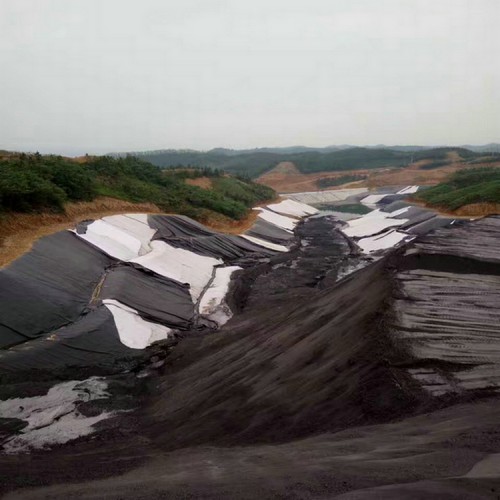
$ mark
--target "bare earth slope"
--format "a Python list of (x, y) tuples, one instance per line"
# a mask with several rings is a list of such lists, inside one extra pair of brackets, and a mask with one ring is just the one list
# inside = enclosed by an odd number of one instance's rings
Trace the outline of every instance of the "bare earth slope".
[[(258, 177), (257, 182), (271, 187), (276, 191), (282, 193), (287, 193), (313, 191), (319, 190), (317, 183), (318, 180), (326, 178), (333, 178), (351, 174), (360, 175), (365, 175), (374, 171), (366, 170), (345, 171), (335, 172), (323, 172), (307, 174), (302, 174), (292, 162), (282, 162), (274, 168)], [(356, 185), (362, 185), (357, 182)]]
[(102, 197), (90, 202), (67, 203), (64, 213), (21, 214), (17, 213), (5, 215), (0, 219), (0, 266), (1, 268), (31, 249), (34, 242), (43, 236), (74, 227), (76, 223), (84, 219), (96, 218), (123, 213), (145, 212), (150, 213), (159, 213), (160, 209), (152, 203), (133, 203), (112, 198)]
[(417, 161), (403, 168), (381, 168), (365, 170), (353, 170), (321, 172), (307, 174), (301, 173), (292, 162), (282, 162), (273, 169), (263, 174), (257, 179), (259, 183), (270, 186), (278, 192), (283, 193), (314, 191), (333, 188), (320, 188), (316, 182), (321, 179), (330, 179), (348, 175), (368, 176), (366, 180), (342, 185), (338, 188), (366, 186), (370, 188), (404, 185), (434, 185), (444, 181), (449, 175), (460, 169), (481, 166), (498, 167), (500, 162), (496, 162), (472, 165), (461, 162), (459, 157), (451, 154), (450, 163), (431, 169), (425, 168), (432, 161), (428, 160)]

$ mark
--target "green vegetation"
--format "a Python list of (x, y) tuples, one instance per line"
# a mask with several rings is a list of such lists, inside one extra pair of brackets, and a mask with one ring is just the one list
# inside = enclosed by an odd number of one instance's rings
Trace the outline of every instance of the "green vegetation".
[(464, 148), (435, 148), (424, 150), (414, 151), (386, 148), (369, 148), (353, 147), (339, 150), (328, 148), (317, 150), (305, 148), (261, 149), (262, 150), (239, 151), (216, 149), (206, 152), (187, 150), (169, 150), (138, 153), (139, 157), (153, 164), (163, 168), (196, 167), (207, 167), (220, 169), (233, 174), (255, 178), (276, 166), (279, 162), (288, 161), (294, 163), (302, 173), (371, 169), (385, 167), (393, 168), (406, 166), (412, 162), (424, 159), (435, 160), (446, 160), (449, 152), (457, 152), (463, 159), (470, 159), (477, 158), (478, 154)]
[(263, 152), (235, 154), (230, 154), (217, 150), (207, 152), (189, 151), (166, 150), (164, 151), (140, 153), (138, 157), (147, 161), (154, 165), (163, 168), (171, 168), (175, 169), (196, 167), (197, 168), (211, 168), (220, 169), (232, 174), (251, 178), (255, 178), (276, 166), (279, 162), (282, 155), (274, 153)]
[(477, 159), (470, 160), (469, 159), (468, 164), (484, 164), (495, 163), (500, 162), (500, 154), (496, 153), (495, 153), (490, 156), (477, 158)]
[[(64, 212), (64, 204), (69, 201), (90, 201), (99, 196), (106, 196), (134, 202), (148, 202), (156, 204), (163, 210), (177, 212), (202, 220), (207, 219), (212, 211), (234, 219), (240, 219), (246, 215), (249, 207), (275, 196), (274, 191), (268, 187), (256, 184), (244, 179), (225, 176), (220, 170), (208, 169), (170, 170), (164, 171), (140, 159), (129, 156), (125, 158), (100, 157), (90, 158), (84, 163), (79, 163), (57, 156), (28, 155), (23, 154), (0, 161), (0, 210), (22, 212), (45, 211)], [(185, 184), (185, 178), (210, 177), (213, 181), (213, 190)]]
[(205, 153), (194, 151), (169, 151), (146, 153), (141, 154), (141, 157), (158, 166), (166, 168), (187, 167), (193, 166), (218, 168), (234, 174), (254, 178), (271, 169), (282, 161), (292, 161), (302, 173), (309, 173), (323, 171), (340, 171), (344, 170), (377, 168), (383, 166), (399, 166), (406, 165), (411, 157), (408, 153), (382, 149), (351, 148), (343, 150), (320, 153), (316, 151), (295, 153), (282, 153), (260, 152), (227, 154), (215, 151)]
[(437, 160), (421, 166), (418, 168), (421, 170), (431, 170), (439, 168), (451, 163), (450, 162), (449, 160)]
[(500, 203), (500, 168), (476, 168), (474, 169), (466, 169), (455, 172), (446, 182), (438, 185), (416, 194), (414, 198), (425, 202), (431, 205), (449, 210), (455, 210), (466, 205), (476, 203)]
[(436, 160), (448, 158), (448, 153), (453, 152), (458, 153), (459, 156), (465, 159), (477, 157), (479, 154), (465, 148), (455, 147), (441, 147), (439, 148), (435, 148), (424, 150), (418, 151), (412, 154), (415, 161), (425, 159), (432, 159)]
[(323, 178), (316, 181), (317, 188), (324, 188), (329, 187), (336, 186), (352, 182), (359, 181), (366, 179), (368, 177), (365, 175), (344, 175), (339, 177), (329, 178)]
[(90, 172), (81, 165), (52, 156), (44, 157), (38, 154), (32, 155), (22, 155), (0, 162), (0, 208), (4, 210), (26, 212), (44, 209), (49, 209), (62, 212), (65, 201), (84, 201), (93, 199), (97, 194), (96, 185)]
[(327, 171), (358, 170), (384, 167), (395, 167), (408, 165), (410, 156), (406, 153), (383, 149), (352, 148), (344, 150), (323, 154), (319, 153), (307, 153), (294, 155), (293, 162), (302, 173), (309, 173)]

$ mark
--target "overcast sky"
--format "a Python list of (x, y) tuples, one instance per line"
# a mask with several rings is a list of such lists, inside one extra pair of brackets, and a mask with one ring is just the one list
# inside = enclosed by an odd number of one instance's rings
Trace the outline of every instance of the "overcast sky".
[(0, 0), (0, 149), (22, 150), (74, 154), (170, 148), (255, 147), (264, 146), (354, 144), (444, 144), (483, 143), (500, 140), (500, 34), (500, 0)]

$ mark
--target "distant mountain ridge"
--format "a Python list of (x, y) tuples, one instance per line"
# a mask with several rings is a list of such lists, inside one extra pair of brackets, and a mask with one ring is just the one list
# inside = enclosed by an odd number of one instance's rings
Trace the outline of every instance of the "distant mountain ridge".
[(411, 145), (387, 145), (383, 144), (358, 146), (346, 144), (338, 145), (331, 145), (323, 147), (313, 147), (298, 145), (286, 147), (267, 147), (240, 149), (236, 149), (220, 147), (213, 148), (209, 150), (200, 150), (188, 148), (180, 149), (171, 148), (152, 150), (121, 152), (110, 152), (109, 156), (121, 157), (129, 155), (135, 155), (140, 156), (145, 155), (167, 153), (192, 153), (234, 156), (242, 154), (267, 153), (273, 153), (292, 154), (312, 152), (326, 153), (348, 149), (360, 148), (369, 149), (384, 149), (405, 152), (422, 151), (440, 148), (447, 148), (451, 149), (460, 148), (482, 153), (487, 152), (500, 152), (500, 143), (489, 143), (482, 145), (470, 145), (470, 144), (455, 146), (439, 145), (433, 146)]
[(500, 151), (500, 144), (498, 143), (488, 143), (490, 144), (480, 145), (464, 145), (460, 147), (462, 147), (478, 153), (487, 153), (492, 152), (499, 153)]
[(476, 158), (490, 148), (500, 147), (500, 145), (493, 144), (481, 146), (473, 146), (469, 148), (455, 147), (432, 147), (413, 145), (404, 145), (388, 146), (382, 145), (363, 147), (344, 145), (335, 145), (318, 148), (302, 146), (280, 147), (268, 147), (236, 150), (225, 148), (215, 148), (208, 151), (200, 151), (188, 149), (179, 150), (171, 149), (109, 154), (115, 157), (137, 156), (161, 168), (190, 167), (207, 167), (221, 169), (234, 174), (252, 178), (256, 178), (275, 167), (278, 163), (286, 161), (291, 162), (303, 173), (368, 169), (387, 167), (404, 167), (414, 161), (425, 159), (434, 161), (447, 159), (450, 152), (456, 152), (462, 157), (468, 159)]

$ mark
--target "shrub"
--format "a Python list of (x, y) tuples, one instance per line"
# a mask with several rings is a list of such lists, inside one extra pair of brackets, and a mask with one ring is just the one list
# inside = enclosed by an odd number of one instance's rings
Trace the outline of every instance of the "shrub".
[(451, 175), (446, 182), (425, 190), (415, 196), (415, 198), (426, 202), (431, 205), (451, 210), (455, 210), (465, 205), (484, 202), (496, 203), (500, 203), (500, 168), (477, 168), (475, 169), (466, 169), (458, 171)]
[(46, 208), (58, 211), (62, 211), (65, 202), (67, 198), (65, 192), (60, 188), (40, 176), (31, 169), (17, 165), (12, 165), (5, 163), (0, 165), (0, 199), (1, 207), (6, 210), (25, 212)]

